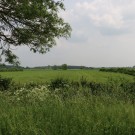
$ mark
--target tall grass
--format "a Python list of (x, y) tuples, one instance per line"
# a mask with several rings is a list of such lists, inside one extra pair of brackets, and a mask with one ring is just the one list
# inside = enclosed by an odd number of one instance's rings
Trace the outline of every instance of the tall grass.
[(135, 135), (135, 105), (128, 100), (123, 101), (115, 97), (108, 95), (103, 94), (99, 96), (95, 95), (88, 94), (90, 95), (85, 96), (81, 88), (79, 93), (74, 96), (63, 99), (59, 95), (55, 94), (49, 94), (43, 101), (29, 102), (27, 100), (23, 102), (13, 100), (13, 98), (10, 93), (6, 92), (0, 94), (0, 134), (3, 135)]
[(0, 135), (134, 135), (135, 133), (135, 82), (126, 79), (120, 78), (115, 79), (111, 78), (107, 80), (107, 82), (92, 82), (86, 77), (82, 77), (77, 81), (71, 81), (67, 79), (63, 78), (58, 78), (51, 80), (49, 84), (44, 85), (36, 83), (30, 83), (23, 85), (16, 85), (11, 82), (12, 88), (0, 91)]

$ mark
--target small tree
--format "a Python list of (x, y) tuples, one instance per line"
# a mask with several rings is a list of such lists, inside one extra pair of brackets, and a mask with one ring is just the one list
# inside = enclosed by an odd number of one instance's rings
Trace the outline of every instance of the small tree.
[(66, 70), (67, 70), (67, 64), (62, 64), (61, 67), (61, 69)]

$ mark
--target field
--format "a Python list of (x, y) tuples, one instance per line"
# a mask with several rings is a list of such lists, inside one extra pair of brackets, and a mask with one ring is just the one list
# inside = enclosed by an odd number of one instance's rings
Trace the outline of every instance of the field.
[(82, 76), (85, 77), (86, 77), (86, 79), (90, 81), (103, 82), (108, 80), (108, 78), (113, 78), (115, 79), (120, 78), (124, 78), (129, 80), (132, 81), (134, 77), (131, 77), (133, 76), (117, 73), (111, 73), (101, 72), (98, 70), (65, 70), (67, 71), (61, 70), (23, 70), (25, 71), (17, 72), (1, 72), (0, 75), (1, 75), (5, 77), (11, 77), (16, 82), (24, 83), (29, 82), (43, 82), (50, 81), (50, 80), (55, 78), (59, 78), (61, 77), (66, 79), (79, 81), (79, 80)]
[[(117, 73), (101, 72), (97, 70), (31, 70), (26, 70), (22, 72), (4, 72), (0, 73), (4, 77), (12, 77), (15, 84), (11, 84), (9, 88), (5, 90), (0, 91), (0, 135), (135, 135), (135, 82), (133, 76)], [(21, 87), (19, 86), (21, 83)]]

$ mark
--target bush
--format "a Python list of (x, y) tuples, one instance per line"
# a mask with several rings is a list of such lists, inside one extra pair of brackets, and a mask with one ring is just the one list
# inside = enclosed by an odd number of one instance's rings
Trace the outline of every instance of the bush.
[(10, 78), (5, 78), (1, 76), (0, 77), (0, 89), (1, 91), (8, 90), (12, 81), (12, 79)]
[(88, 81), (87, 81), (86, 77), (82, 76), (80, 79), (80, 83), (82, 87), (87, 87), (87, 85)]
[(70, 84), (69, 80), (62, 78), (58, 78), (51, 80), (51, 81), (48, 87), (52, 90), (58, 89), (61, 88), (67, 88), (71, 85)]

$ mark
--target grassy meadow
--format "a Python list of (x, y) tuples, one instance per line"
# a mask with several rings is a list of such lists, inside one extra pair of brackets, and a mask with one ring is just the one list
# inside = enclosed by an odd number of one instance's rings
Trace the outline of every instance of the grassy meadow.
[(124, 78), (129, 80), (132, 81), (134, 77), (132, 77), (132, 76), (119, 73), (115, 73), (101, 72), (98, 70), (23, 70), (25, 71), (9, 72), (1, 72), (0, 75), (1, 75), (5, 77), (9, 77), (13, 79), (13, 81), (21, 83), (25, 83), (33, 81), (34, 82), (46, 82), (51, 80), (55, 78), (59, 78), (61, 77), (66, 79), (79, 81), (79, 80), (82, 76), (86, 77), (87, 80), (92, 81), (100, 82), (104, 82), (108, 80), (108, 78), (113, 78), (115, 79), (120, 78)]
[[(16, 85), (22, 83), (21, 87), (14, 87), (11, 82), (11, 86), (8, 89), (0, 91), (0, 135), (135, 135), (135, 82), (133, 76), (117, 73), (101, 72), (97, 70), (32, 70), (25, 70), (22, 72), (4, 72), (0, 73), (4, 77), (12, 77)], [(34, 82), (27, 85), (24, 85), (29, 82)]]

